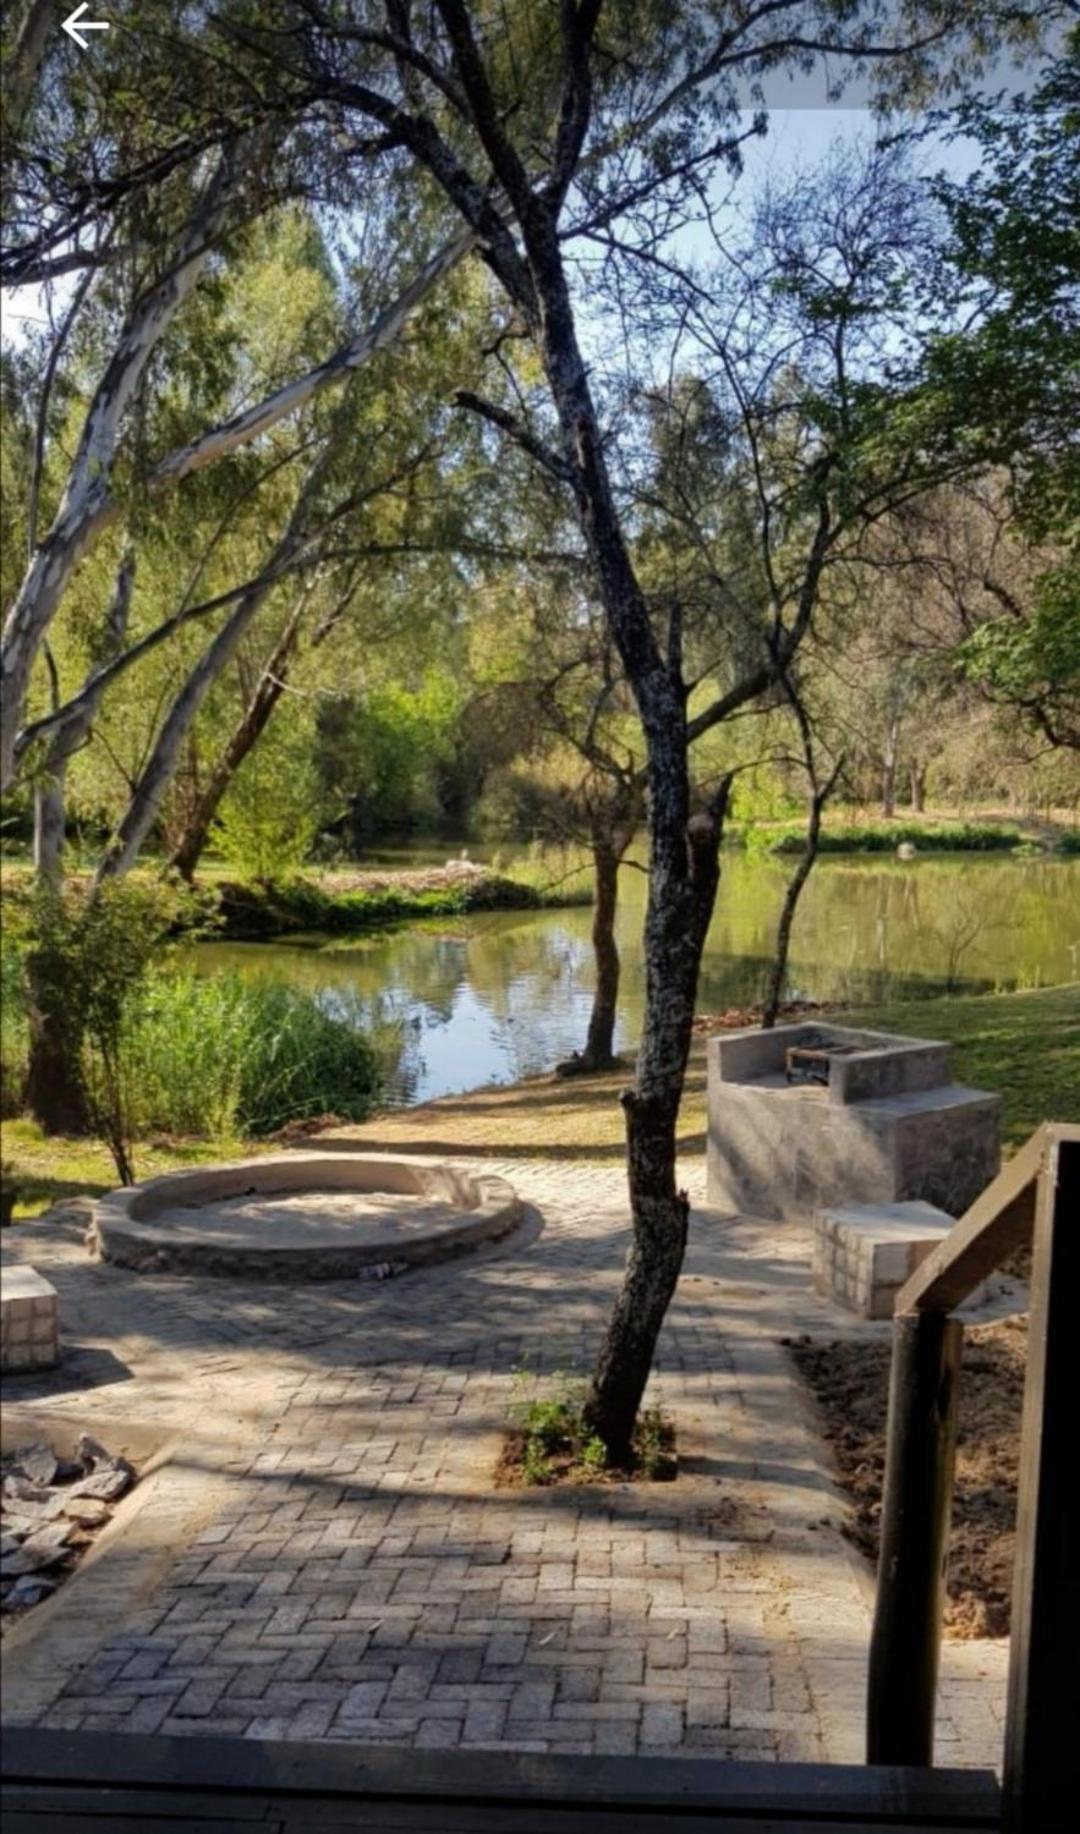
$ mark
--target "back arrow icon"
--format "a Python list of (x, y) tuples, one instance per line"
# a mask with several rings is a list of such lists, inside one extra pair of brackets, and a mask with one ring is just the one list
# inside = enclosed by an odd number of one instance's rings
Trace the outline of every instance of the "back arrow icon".
[(81, 50), (88, 48), (88, 42), (81, 34), (85, 32), (110, 29), (110, 22), (89, 20), (82, 18), (87, 9), (88, 0), (81, 0), (81, 4), (62, 22), (62, 28)]

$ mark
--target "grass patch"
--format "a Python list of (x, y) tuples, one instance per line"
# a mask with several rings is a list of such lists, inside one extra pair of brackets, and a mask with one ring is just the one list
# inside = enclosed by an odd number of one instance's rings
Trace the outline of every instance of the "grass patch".
[[(100, 1196), (117, 1187), (115, 1166), (103, 1141), (47, 1135), (30, 1119), (11, 1119), (0, 1124), (3, 1160), (11, 1165), (10, 1178), (18, 1192), (14, 1210), (15, 1219), (34, 1217), (55, 1203), (80, 1196)], [(258, 1152), (275, 1150), (272, 1144), (257, 1145), (232, 1135), (210, 1140), (161, 1137), (140, 1142), (135, 1149), (137, 1177), (145, 1178), (198, 1165), (249, 1157)]]
[(514, 1402), (510, 1410), (511, 1423), (500, 1458), (495, 1480), (501, 1485), (526, 1487), (591, 1484), (636, 1479), (655, 1482), (672, 1481), (677, 1474), (674, 1425), (656, 1406), (642, 1411), (635, 1430), (633, 1456), (629, 1466), (611, 1466), (603, 1443), (588, 1427), (583, 1416), (584, 1388), (559, 1376), (555, 1395)]
[[(186, 919), (215, 938), (231, 940), (261, 940), (309, 931), (337, 934), (360, 933), (418, 919), (461, 916), (480, 911), (549, 909), (589, 905), (593, 898), (591, 873), (576, 864), (553, 875), (541, 862), (522, 861), (512, 877), (484, 868), (453, 863), (448, 867), (394, 872), (336, 871), (301, 873), (279, 883), (242, 881), (214, 872), (199, 876), (197, 896)], [(2, 874), (3, 896), (15, 906), (26, 901), (32, 877), (28, 862), (4, 860)], [(160, 870), (148, 864), (131, 873), (133, 882), (158, 883)], [(87, 880), (90, 875), (77, 870), (68, 874), (71, 885)]]
[[(1010, 851), (1031, 840), (1013, 823), (968, 821), (932, 822), (913, 820), (886, 820), (825, 824), (818, 847), (821, 854), (894, 853), (901, 844), (912, 844), (920, 853)], [(738, 838), (748, 850), (783, 855), (801, 853), (805, 844), (805, 822), (777, 824), (750, 824), (738, 831)]]
[(253, 940), (299, 932), (354, 933), (423, 918), (459, 916), (479, 911), (553, 908), (591, 902), (588, 887), (545, 888), (485, 872), (440, 884), (411, 884), (335, 885), (333, 878), (322, 881), (300, 877), (286, 884), (274, 886), (221, 881), (215, 888), (219, 933), (228, 939)]
[[(1043, 1119), (1080, 1122), (1080, 983), (1065, 986), (973, 997), (954, 997), (847, 1010), (844, 1022), (953, 1042), (955, 1076), (963, 1083), (1002, 1093), (1005, 1153), (1013, 1152)], [(441, 1099), (413, 1109), (389, 1111), (347, 1130), (350, 1141), (388, 1150), (488, 1156), (618, 1161), (625, 1152), (625, 1122), (619, 1099), (630, 1078), (626, 1071), (569, 1080), (546, 1076)], [(116, 1180), (103, 1144), (45, 1139), (29, 1121), (13, 1121), (3, 1125), (3, 1158), (13, 1160), (15, 1181), (21, 1186), (17, 1215), (39, 1210), (58, 1197), (113, 1188)], [(236, 1136), (194, 1141), (158, 1136), (136, 1146), (136, 1166), (140, 1177), (194, 1163), (245, 1156), (254, 1149)], [(704, 1151), (706, 1123), (705, 1039), (696, 1037), (692, 1048), (679, 1124), (680, 1151), (689, 1154)], [(332, 1135), (322, 1134), (318, 1143), (329, 1145)]]
[(1007, 1154), (1016, 1149), (1042, 1121), (1080, 1122), (1080, 982), (1058, 987), (988, 995), (891, 1004), (845, 1015), (851, 1022), (868, 1027), (942, 1039), (953, 1044), (953, 1070), (957, 1082), (997, 1092), (1002, 1096), (1003, 1143)]

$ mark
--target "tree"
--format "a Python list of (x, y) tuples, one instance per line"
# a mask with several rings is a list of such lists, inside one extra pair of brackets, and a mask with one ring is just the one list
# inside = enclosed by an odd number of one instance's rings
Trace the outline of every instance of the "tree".
[[(536, 351), (555, 421), (554, 440), (495, 404), (471, 404), (566, 483), (573, 495), (615, 649), (637, 703), (647, 748), (650, 819), (650, 887), (645, 929), (646, 1010), (635, 1084), (625, 1099), (633, 1238), (624, 1282), (599, 1357), (587, 1405), (589, 1420), (614, 1457), (626, 1455), (657, 1337), (682, 1265), (689, 1205), (675, 1183), (675, 1130), (692, 1022), (701, 951), (716, 891), (724, 793), (697, 811), (691, 805), (689, 751), (694, 734), (724, 715), (728, 696), (689, 719), (678, 616), (660, 638), (631, 556), (575, 312), (566, 245), (569, 237), (665, 193), (648, 133), (657, 126), (666, 136), (663, 175), (695, 173), (707, 161), (702, 127), (724, 109), (724, 81), (738, 66), (792, 58), (791, 19), (727, 8), (699, 64), (665, 62), (671, 38), (656, 39), (643, 63), (636, 19), (626, 40), (599, 0), (564, 7), (555, 54), (508, 56), (509, 44), (461, 0), (440, 0), (422, 22), (407, 6), (365, 7), (345, 31), (330, 16), (305, 7), (297, 76), (347, 117), (368, 122), (410, 153), (459, 214)], [(791, 625), (776, 617), (766, 675), (783, 672), (811, 616), (818, 580), (834, 536), (834, 506), (825, 487), (836, 458), (819, 468), (811, 559)], [(818, 43), (830, 40), (882, 61), (861, 14), (847, 31), (853, 8), (813, 8)], [(590, 131), (599, 144), (615, 104), (622, 108), (620, 152), (611, 163), (582, 166)], [(918, 42), (919, 55), (960, 25), (959, 12), (936, 8), (933, 35)], [(602, 14), (604, 77), (595, 77)], [(903, 24), (926, 18), (928, 9), (911, 8)], [(574, 223), (562, 221), (572, 194)]]
[(1026, 591), (1017, 595), (994, 569), (963, 596), (967, 628), (956, 652), (959, 667), (992, 701), (1014, 710), (1049, 745), (1075, 748), (1080, 742), (1080, 462), (1075, 436), (1080, 414), (1080, 26), (1073, 26), (1051, 70), (1034, 91), (1006, 107), (1000, 98), (970, 100), (956, 113), (954, 129), (976, 141), (981, 158), (969, 177), (959, 183), (940, 177), (936, 189), (948, 220), (935, 286), (963, 315), (961, 325), (944, 330), (929, 350), (921, 404), (933, 436), (944, 444), (959, 439), (981, 452), (987, 468), (1004, 472), (1016, 544), (1043, 551), (1043, 565), (1031, 569)]
[(827, 768), (822, 767), (819, 756), (820, 748), (803, 694), (790, 671), (782, 683), (799, 735), (807, 787), (807, 818), (804, 844), (798, 862), (786, 887), (778, 922), (774, 957), (764, 996), (761, 1021), (763, 1029), (773, 1029), (778, 1017), (787, 969), (791, 936), (798, 904), (817, 858), (824, 809), (840, 778), (845, 763), (842, 754)]

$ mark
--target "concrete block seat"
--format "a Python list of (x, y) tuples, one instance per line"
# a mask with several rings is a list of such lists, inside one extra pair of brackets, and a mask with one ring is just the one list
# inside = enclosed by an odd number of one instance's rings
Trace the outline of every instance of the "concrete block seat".
[(850, 1203), (891, 1204), (919, 1199), (955, 1216), (961, 1214), (996, 1175), (1000, 1162), (1000, 1097), (952, 1082), (948, 1043), (871, 1032), (834, 1024), (799, 1023), (766, 1031), (755, 1029), (720, 1034), (708, 1040), (708, 1202), (735, 1213), (810, 1221), (821, 1206)]
[(51, 1368), (59, 1361), (59, 1304), (57, 1291), (45, 1277), (28, 1265), (4, 1266), (0, 1274), (0, 1369), (9, 1375)]
[(314, 1151), (294, 1153), (164, 1175), (95, 1201), (88, 1242), (102, 1259), (141, 1271), (195, 1273), (257, 1279), (311, 1280), (385, 1276), (409, 1268), (454, 1258), (507, 1235), (522, 1221), (522, 1208), (512, 1186), (497, 1176), (470, 1172), (423, 1157)]
[(866, 1319), (891, 1318), (897, 1293), (921, 1262), (952, 1229), (954, 1219), (943, 1211), (920, 1200), (890, 1204), (853, 1204), (820, 1209), (814, 1218), (813, 1275), (815, 1288)]

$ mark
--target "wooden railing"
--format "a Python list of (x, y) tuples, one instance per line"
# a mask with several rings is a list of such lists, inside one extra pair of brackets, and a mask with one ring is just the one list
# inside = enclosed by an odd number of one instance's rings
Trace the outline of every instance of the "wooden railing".
[(1080, 1545), (1076, 1532), (1080, 1442), (1080, 1250), (1080, 1127), (1049, 1123), (1039, 1128), (900, 1291), (896, 1304), (876, 1608), (871, 1643), (867, 1717), (867, 1762), (931, 1765), (963, 1330), (951, 1312), (1017, 1248), (1032, 1244), (1029, 1341), (1022, 1421), (1003, 1777), (1008, 1826), (1028, 1831), (1067, 1825), (1074, 1809), (1080, 1819), (1080, 1744), (1076, 1705), (1080, 1694), (1080, 1616), (1077, 1581)]

